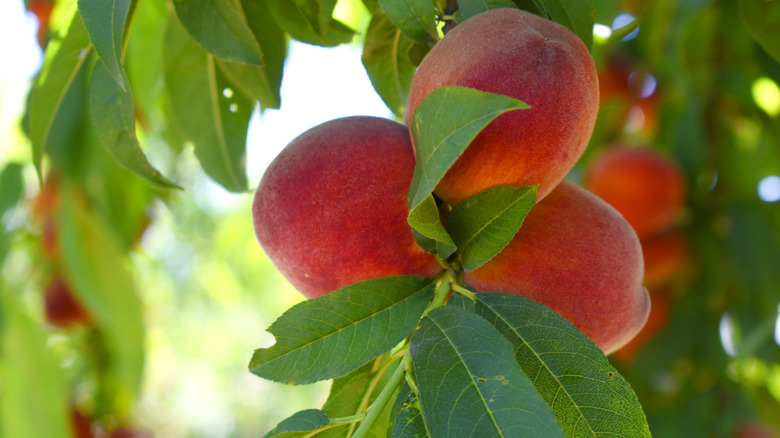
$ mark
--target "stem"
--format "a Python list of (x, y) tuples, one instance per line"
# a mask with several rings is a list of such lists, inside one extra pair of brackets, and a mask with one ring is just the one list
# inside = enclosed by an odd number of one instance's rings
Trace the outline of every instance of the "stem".
[(633, 21), (617, 29), (614, 29), (610, 37), (610, 41), (620, 41), (640, 26), (639, 19), (634, 19)]
[(355, 415), (344, 417), (335, 418), (331, 419), (329, 425), (336, 425), (341, 424), (352, 423), (366, 419), (366, 413), (361, 413)]
[(452, 289), (474, 302), (476, 301), (476, 295), (472, 292), (467, 289), (456, 283), (452, 283)]
[(384, 409), (390, 399), (404, 378), (405, 372), (403, 364), (399, 364), (395, 371), (385, 386), (369, 408), (365, 418), (352, 437), (353, 438), (362, 438), (368, 433), (373, 425)]
[(452, 284), (455, 278), (455, 272), (450, 269), (445, 272), (435, 290), (434, 297), (432, 301), (424, 313), (423, 317), (432, 310), (439, 307), (442, 307), (445, 303), (451, 291)]

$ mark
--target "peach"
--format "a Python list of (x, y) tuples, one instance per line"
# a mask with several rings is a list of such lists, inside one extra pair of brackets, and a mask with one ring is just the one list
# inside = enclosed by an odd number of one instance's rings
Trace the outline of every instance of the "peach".
[(625, 345), (614, 353), (615, 357), (624, 363), (629, 364), (633, 362), (643, 346), (660, 332), (668, 323), (673, 302), (671, 294), (668, 290), (652, 290), (650, 293), (651, 309), (647, 321), (638, 334)]
[(583, 153), (594, 127), (599, 101), (597, 73), (594, 63), (586, 47), (576, 35), (563, 26), (527, 12), (514, 9), (493, 9), (469, 18), (451, 30), (423, 59), (412, 81), (409, 96), (409, 116), (428, 94), (443, 86), (461, 86), (509, 96), (526, 102), (532, 108), (509, 112), (498, 117), (482, 131), (448, 171), (435, 190), (438, 196), (453, 205), (464, 199), (496, 185), (521, 186), (539, 184), (538, 199), (542, 199), (562, 180)]
[(417, 245), (407, 221), (407, 197), (415, 162), (409, 134), (405, 126), (389, 120), (375, 117), (347, 117), (326, 122), (298, 136), (271, 163), (256, 190), (252, 210), (257, 238), (269, 257), (286, 278), (306, 297), (313, 298), (357, 282), (377, 277), (403, 274), (429, 276), (437, 274), (441, 269), (435, 257)]
[(585, 175), (584, 186), (618, 210), (632, 226), (640, 237), (644, 239), (668, 230), (676, 221), (683, 209), (685, 198), (685, 185), (682, 172), (675, 162), (656, 151), (647, 148), (618, 145), (611, 148), (594, 160)]
[(88, 324), (91, 319), (89, 314), (73, 294), (70, 287), (62, 277), (56, 277), (46, 290), (44, 297), (44, 307), (46, 319), (51, 325), (62, 328), (66, 328)]
[(637, 334), (647, 319), (650, 307), (648, 292), (642, 287), (643, 265), (640, 243), (632, 228), (612, 207), (577, 185), (565, 181), (532, 209), (516, 236), (500, 253), (476, 270), (465, 273), (465, 281), (479, 292), (499, 292), (524, 296), (545, 305), (569, 320), (608, 354), (624, 345)]
[(677, 228), (663, 234), (641, 242), (645, 266), (645, 276), (644, 280), (645, 286), (649, 288), (668, 283), (674, 280), (686, 271), (690, 260), (690, 251), (685, 236)]

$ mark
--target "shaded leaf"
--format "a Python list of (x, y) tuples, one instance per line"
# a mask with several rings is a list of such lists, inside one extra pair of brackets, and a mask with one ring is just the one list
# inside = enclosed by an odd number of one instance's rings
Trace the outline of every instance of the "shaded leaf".
[(334, 19), (330, 20), (327, 28), (323, 29), (319, 32), (306, 17), (294, 1), (270, 1), (267, 4), (276, 23), (284, 29), (293, 39), (310, 44), (327, 47), (336, 46), (340, 44), (350, 42), (354, 35), (354, 31), (339, 21)]
[(517, 5), (511, 0), (459, 0), (458, 2), (459, 10), (464, 20), (487, 10), (501, 8), (517, 8)]
[(435, 241), (436, 247), (436, 252), (440, 257), (445, 258), (452, 254), (456, 248), (455, 244), (442, 223), (439, 215), (439, 211), (433, 196), (429, 195), (418, 207), (410, 212), (407, 220), (410, 226), (424, 237)]
[(122, 51), (125, 25), (132, 1), (128, 0), (78, 0), (78, 8), (91, 42), (111, 77), (122, 89), (126, 89), (127, 85), (122, 64)]
[(409, 52), (417, 46), (415, 41), (402, 34), (400, 30), (388, 19), (381, 9), (374, 12), (366, 34), (364, 46), (361, 59), (373, 86), (384, 102), (393, 112), (399, 118), (403, 117), (406, 107), (411, 81), (416, 69), (409, 56)]
[(776, 60), (780, 63), (780, 33), (777, 32), (780, 27), (780, 4), (776, 1), (744, 0), (739, 0), (739, 6), (744, 21), (748, 29), (753, 36), (767, 52)]
[[(164, 188), (180, 188), (165, 177), (150, 164), (140, 147), (135, 131), (134, 101), (129, 86), (123, 90), (113, 78), (105, 65), (99, 63), (94, 67), (89, 94), (89, 109), (95, 132), (109, 152), (120, 164), (151, 183)], [(126, 84), (126, 76), (122, 70), (123, 80)]]
[(143, 318), (140, 300), (134, 288), (133, 276), (126, 266), (126, 260), (121, 246), (108, 226), (83, 206), (72, 190), (65, 187), (61, 204), (60, 231), (58, 235), (58, 242), (63, 254), (62, 260), (65, 273), (79, 301), (85, 305), (100, 331), (109, 355), (109, 361), (105, 384), (113, 397), (110, 401), (113, 410), (121, 415), (128, 415), (140, 388), (144, 359), (144, 339)]
[(276, 337), (276, 344), (269, 348), (256, 350), (249, 364), (250, 372), (266, 379), (293, 384), (305, 384), (344, 375), (392, 348), (406, 337), (416, 325), (428, 304), (432, 295), (434, 286), (432, 279), (413, 276), (394, 276), (373, 279), (351, 285), (317, 298), (300, 303), (290, 309), (269, 327), (268, 331)]
[(379, 0), (379, 3), (389, 19), (408, 37), (416, 41), (434, 41), (438, 39), (436, 16), (436, 11), (431, 0)]
[(414, 332), (410, 348), (419, 392), (420, 404), (424, 419), (431, 436), (452, 438), (469, 437), (565, 437), (552, 411), (515, 360), (515, 350), (494, 327), (480, 317), (454, 306), (446, 306), (435, 309), (422, 319), (419, 329)]
[(418, 398), (412, 391), (409, 385), (405, 384), (399, 392), (393, 407), (393, 413), (391, 414), (392, 422), (391, 427), (388, 434), (388, 438), (425, 438), (430, 437), (425, 425)]
[(424, 98), (416, 108), (412, 118), (411, 129), (416, 149), (417, 159), (408, 199), (412, 211), (424, 201), (470, 143), (487, 125), (500, 115), (511, 110), (530, 108), (527, 104), (507, 96), (490, 93), (463, 87), (448, 86), (437, 89)]
[(49, 135), (52, 129), (56, 116), (67, 93), (92, 48), (89, 37), (76, 8), (74, 6), (63, 20), (66, 24), (59, 29), (54, 38), (49, 41), (44, 56), (43, 64), (33, 87), (29, 104), (30, 108), (29, 124), (30, 136), (33, 152), (33, 161), (40, 178), (43, 153), (50, 140)]
[(595, 22), (595, 5), (594, 0), (539, 0), (548, 18), (565, 26), (577, 35), (589, 49), (592, 47), (593, 37), (593, 29)]
[[(177, 20), (172, 19), (169, 23), (166, 39), (164, 66), (166, 83), (171, 103), (172, 116), (187, 139), (193, 143), (196, 155), (206, 173), (227, 189), (234, 192), (242, 192), (247, 189), (246, 164), (246, 134), (254, 104), (226, 79), (217, 67), (215, 58), (201, 49), (185, 32)], [(227, 94), (224, 89), (231, 89)]]
[(528, 186), (520, 188), (508, 186), (495, 186), (460, 202), (452, 208), (447, 221), (447, 230), (454, 240), (462, 259), (463, 269), (468, 272), (476, 269), (499, 253), (512, 239), (520, 228), (526, 216), (530, 212), (536, 201), (537, 186)]
[(599, 348), (567, 320), (540, 304), (520, 296), (494, 293), (481, 293), (477, 295), (476, 312), (496, 327), (513, 346), (517, 360), (527, 375), (533, 377), (533, 383), (543, 397), (551, 406), (560, 424), (568, 437), (591, 437), (605, 435), (628, 437), (650, 437), (650, 432), (641, 406), (634, 392), (626, 380), (615, 370)]
[(296, 413), (279, 423), (275, 428), (265, 435), (265, 438), (281, 437), (294, 437), (303, 435), (292, 432), (308, 432), (316, 430), (323, 426), (328, 424), (330, 420), (323, 412), (317, 409), (307, 409)]
[(223, 59), (257, 65), (261, 65), (263, 61), (263, 55), (260, 48), (244, 18), (234, 5), (231, 0), (179, 0), (173, 2), (178, 16), (182, 24), (192, 38), (210, 53)]

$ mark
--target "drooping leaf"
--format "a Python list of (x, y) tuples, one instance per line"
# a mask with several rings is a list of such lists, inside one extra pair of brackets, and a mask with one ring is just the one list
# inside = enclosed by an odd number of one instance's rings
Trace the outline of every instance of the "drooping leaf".
[(126, 89), (127, 84), (122, 61), (122, 53), (125, 25), (131, 6), (132, 0), (78, 0), (78, 8), (92, 44), (111, 77), (122, 89)]
[(487, 125), (500, 115), (512, 110), (530, 108), (527, 104), (507, 96), (490, 93), (463, 87), (448, 86), (437, 89), (424, 98), (416, 108), (412, 118), (411, 129), (416, 149), (417, 160), (409, 193), (409, 206), (412, 211), (424, 201), (470, 143)]
[(388, 432), (388, 438), (427, 438), (430, 436), (425, 425), (417, 395), (413, 393), (410, 386), (406, 383), (398, 393), (391, 416), (392, 420), (391, 428)]
[(148, 114), (156, 108), (158, 98), (160, 94), (163, 75), (163, 56), (165, 29), (168, 19), (169, 12), (166, 6), (167, 2), (163, 0), (145, 0), (138, 3), (127, 38), (127, 49), (125, 57), (125, 68), (133, 94), (134, 101), (142, 113)]
[(589, 50), (592, 47), (593, 35), (593, 29), (595, 22), (595, 5), (594, 0), (540, 0), (541, 3), (548, 18), (565, 26), (577, 35), (584, 43)]
[(134, 282), (122, 249), (114, 234), (102, 220), (84, 207), (71, 189), (63, 187), (58, 242), (61, 249), (64, 270), (75, 295), (85, 306), (101, 333), (109, 356), (104, 386), (110, 395), (111, 409), (122, 415), (128, 414), (140, 389), (144, 360), (144, 333), (141, 303), (134, 286)]
[(48, 43), (44, 57), (43, 64), (33, 87), (30, 100), (29, 130), (33, 153), (33, 161), (40, 178), (42, 157), (47, 144), (51, 141), (49, 135), (64, 98), (74, 81), (92, 47), (86, 30), (77, 10), (74, 6), (63, 20), (64, 24)]
[(477, 268), (498, 254), (512, 239), (520, 228), (526, 216), (535, 204), (537, 186), (528, 186), (520, 188), (508, 186), (495, 186), (460, 202), (453, 207), (447, 221), (447, 230), (452, 237), (461, 255), (464, 271), (471, 271)]
[(166, 83), (171, 103), (172, 116), (183, 133), (194, 146), (195, 154), (207, 174), (230, 191), (243, 192), (247, 187), (245, 160), (246, 133), (254, 104), (226, 79), (217, 67), (215, 58), (200, 48), (185, 32), (177, 20), (171, 19), (168, 26), (164, 64)]
[(436, 16), (436, 12), (434, 8), (432, 0), (402, 0), (398, 1), (390, 0), (379, 0), (382, 9), (390, 20), (408, 37), (416, 41), (433, 41), (438, 40)]
[(464, 20), (487, 10), (499, 8), (517, 8), (517, 5), (511, 0), (459, 0), (458, 2), (459, 10)]
[(384, 102), (394, 113), (398, 118), (403, 117), (407, 102), (411, 81), (416, 69), (409, 56), (409, 51), (416, 45), (415, 41), (402, 34), (400, 30), (388, 19), (381, 9), (374, 12), (367, 31), (361, 59), (373, 86)]
[(268, 438), (291, 438), (305, 435), (297, 432), (310, 432), (318, 429), (323, 426), (327, 425), (330, 421), (327, 415), (318, 409), (307, 409), (296, 413), (281, 422), (272, 430), (263, 437)]
[(165, 177), (150, 164), (140, 147), (135, 131), (134, 101), (124, 71), (120, 72), (125, 83), (125, 90), (113, 78), (105, 65), (98, 63), (94, 67), (89, 94), (89, 109), (92, 122), (95, 128), (95, 132), (109, 152), (121, 165), (153, 184), (165, 188), (180, 188)]
[(0, 221), (7, 210), (13, 207), (22, 197), (24, 186), (22, 172), (23, 167), (20, 163), (11, 162), (5, 165), (0, 175)]
[[(332, 18), (326, 27), (319, 32), (314, 28), (312, 23), (308, 20), (295, 1), (270, 1), (267, 4), (276, 23), (284, 29), (293, 39), (307, 43), (325, 47), (330, 47), (339, 45), (351, 41), (354, 35), (354, 31), (339, 21)], [(257, 0), (247, 0), (250, 1), (259, 1)]]
[(774, 1), (740, 0), (739, 3), (741, 13), (744, 21), (748, 29), (753, 36), (767, 52), (776, 60), (780, 63), (780, 35), (777, 30), (780, 29), (780, 3)]
[(269, 348), (256, 350), (249, 364), (250, 372), (266, 379), (293, 384), (305, 384), (344, 375), (392, 348), (407, 336), (416, 325), (430, 300), (434, 287), (432, 279), (413, 276), (396, 276), (378, 278), (354, 284), (320, 297), (300, 303), (290, 309), (269, 327), (268, 331), (276, 337), (276, 344)]
[(65, 375), (46, 345), (47, 339), (40, 327), (28, 316), (24, 307), (10, 291), (4, 290), (0, 281), (0, 381), (2, 388), (0, 395), (0, 437), (38, 437), (67, 438), (71, 436), (69, 419), (67, 415), (68, 391)]
[(264, 108), (273, 108), (278, 109), (281, 105), (280, 89), (281, 81), (276, 85), (272, 85), (270, 79), (266, 73), (265, 67), (255, 66), (222, 60), (217, 60), (218, 67), (223, 75), (243, 94), (255, 101), (259, 101)]
[(418, 207), (410, 212), (408, 218), (408, 222), (411, 227), (423, 236), (436, 242), (436, 252), (440, 257), (445, 258), (452, 254), (456, 250), (456, 245), (446, 230), (440, 219), (438, 207), (432, 195), (429, 195)]
[(419, 401), (424, 420), (431, 436), (452, 438), (471, 437), (565, 437), (552, 411), (515, 360), (515, 352), (509, 342), (489, 323), (477, 315), (452, 305), (435, 309), (422, 319), (419, 329), (414, 332), (410, 346), (419, 393)]
[(178, 16), (182, 24), (192, 38), (207, 51), (215, 56), (228, 60), (256, 65), (263, 65), (263, 55), (259, 45), (241, 13), (237, 10), (231, 0), (183, 0), (173, 2)]
[(533, 377), (533, 384), (551, 407), (567, 437), (591, 437), (605, 435), (628, 437), (651, 437), (644, 413), (636, 395), (628, 383), (609, 362), (598, 347), (567, 320), (540, 304), (520, 296), (494, 293), (479, 293), (474, 310), (493, 325), (513, 345), (516, 358), (527, 375)]
[(292, 7), (296, 8), (307, 24), (318, 36), (324, 36), (328, 27), (332, 20), (332, 15), (336, 4), (336, 0), (293, 0), (289, 2)]

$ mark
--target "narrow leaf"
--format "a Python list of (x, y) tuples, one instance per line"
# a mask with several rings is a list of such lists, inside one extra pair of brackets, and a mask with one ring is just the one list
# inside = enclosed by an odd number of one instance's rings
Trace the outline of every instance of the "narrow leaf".
[(122, 64), (122, 51), (125, 23), (131, 6), (132, 0), (78, 0), (78, 8), (82, 19), (90, 38), (91, 42), (110, 75), (122, 89), (126, 89), (126, 81)]
[(472, 271), (497, 255), (512, 239), (520, 228), (525, 218), (535, 203), (537, 186), (528, 186), (520, 188), (508, 186), (495, 186), (462, 201), (453, 207), (447, 221), (447, 230), (455, 242), (462, 259), (464, 271)]
[(295, 2), (291, 1), (269, 1), (267, 4), (275, 22), (280, 26), (294, 39), (303, 42), (320, 46), (329, 47), (335, 46), (352, 41), (355, 32), (339, 21), (334, 19), (330, 20), (327, 28), (318, 31), (306, 17)]
[(248, 184), (245, 170), (246, 136), (249, 120), (254, 107), (254, 103), (230, 83), (216, 66), (215, 58), (204, 51), (187, 35), (177, 20), (171, 19), (168, 27), (164, 57), (165, 78), (171, 104), (172, 116), (182, 132), (194, 146), (195, 153), (205, 172), (229, 191), (244, 192)]
[(530, 108), (527, 104), (507, 96), (490, 93), (468, 88), (451, 86), (437, 89), (424, 98), (417, 107), (412, 117), (411, 129), (416, 149), (417, 160), (409, 194), (409, 206), (412, 211), (424, 201), (470, 143), (489, 123), (502, 114), (512, 110)]
[(398, 393), (393, 409), (393, 414), (391, 414), (392, 422), (389, 438), (427, 438), (430, 436), (426, 427), (417, 395), (413, 393), (409, 385), (405, 384)]
[(446, 258), (455, 251), (456, 245), (444, 227), (441, 221), (438, 208), (431, 194), (415, 209), (410, 212), (407, 220), (410, 226), (419, 233), (428, 238), (437, 242), (437, 252), (442, 258)]
[[(180, 188), (163, 176), (149, 163), (138, 142), (135, 131), (134, 102), (129, 86), (124, 89), (114, 80), (105, 65), (98, 63), (94, 69), (89, 94), (89, 109), (95, 132), (110, 154), (122, 165), (131, 171), (155, 185), (166, 188)], [(123, 81), (127, 83), (125, 73), (121, 71)]]
[(464, 20), (487, 10), (499, 8), (517, 8), (517, 5), (511, 0), (459, 0), (458, 2), (459, 10)]
[(67, 416), (68, 390), (65, 375), (46, 345), (47, 339), (40, 327), (28, 315), (25, 308), (12, 292), (2, 289), (4, 284), (0, 283), (0, 380), (2, 387), (0, 402), (0, 437), (33, 437), (64, 438), (71, 437), (69, 420)]
[(454, 306), (445, 306), (431, 311), (422, 321), (419, 328), (412, 336), (411, 349), (423, 417), (431, 436), (452, 438), (471, 437), (487, 438), (494, 437), (565, 437), (552, 411), (515, 360), (515, 353), (509, 342), (486, 321), (480, 317)]
[(265, 438), (270, 438), (279, 437), (277, 438), (299, 436), (301, 435), (289, 432), (308, 432), (316, 430), (323, 426), (328, 424), (330, 420), (323, 412), (317, 409), (307, 409), (296, 413), (279, 423), (275, 428), (265, 435)]
[(373, 86), (384, 102), (394, 113), (399, 118), (404, 115), (408, 97), (411, 81), (417, 67), (410, 60), (409, 53), (415, 45), (415, 41), (404, 35), (387, 17), (381, 9), (375, 11), (368, 27), (361, 59)]
[(106, 373), (106, 386), (112, 397), (109, 402), (119, 415), (128, 415), (140, 388), (144, 359), (144, 341), (143, 318), (140, 300), (134, 288), (133, 278), (127, 267), (123, 251), (113, 232), (99, 218), (82, 206), (72, 190), (66, 189), (62, 192), (64, 196), (60, 220), (59, 244), (63, 254), (62, 260), (66, 274), (76, 296), (85, 306), (101, 331), (109, 356), (109, 368)]
[(595, 5), (594, 0), (540, 0), (548, 18), (565, 26), (577, 35), (585, 44), (589, 50), (592, 46), (593, 34), (593, 27), (595, 23)]
[(88, 35), (77, 9), (74, 6), (63, 20), (65, 24), (49, 42), (47, 46), (42, 67), (33, 87), (30, 100), (30, 117), (29, 122), (30, 136), (33, 152), (33, 161), (40, 178), (42, 159), (55, 118), (68, 91), (92, 48)]
[(223, 59), (261, 66), (263, 55), (260, 48), (244, 18), (234, 5), (231, 0), (178, 0), (173, 2), (178, 16), (182, 24), (195, 41), (212, 54)]
[(549, 309), (533, 301), (520, 296), (492, 293), (477, 294), (476, 312), (495, 326), (514, 347), (516, 358), (528, 376), (533, 376), (533, 383), (546, 401), (550, 404), (567, 437), (591, 437), (605, 435), (628, 437), (650, 437), (650, 432), (641, 406), (629, 384), (611, 365), (598, 347), (568, 321)]
[(744, 0), (740, 0), (739, 5), (742, 17), (748, 29), (753, 36), (766, 51), (776, 60), (780, 63), (780, 33), (777, 32), (780, 27), (780, 3), (776, 1)]
[(431, 0), (379, 0), (379, 3), (389, 19), (408, 37), (416, 41), (433, 41), (438, 40), (436, 16), (436, 11)]
[(256, 350), (249, 365), (251, 372), (266, 379), (293, 384), (305, 384), (344, 375), (392, 348), (407, 336), (417, 324), (431, 298), (434, 286), (432, 279), (412, 276), (393, 276), (374, 279), (354, 284), (315, 299), (300, 303), (290, 309), (269, 327), (268, 331), (276, 337), (276, 344), (269, 348)]

